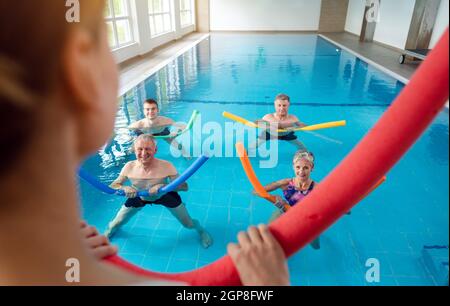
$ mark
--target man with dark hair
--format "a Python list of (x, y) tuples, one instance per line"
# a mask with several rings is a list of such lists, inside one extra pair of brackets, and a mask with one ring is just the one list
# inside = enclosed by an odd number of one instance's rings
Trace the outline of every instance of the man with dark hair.
[[(173, 126), (183, 130), (185, 126), (175, 123), (175, 121), (167, 117), (161, 116), (159, 114), (159, 107), (158, 102), (153, 99), (148, 99), (144, 102), (143, 107), (145, 118), (136, 122), (131, 124), (128, 128), (135, 131), (139, 135), (144, 133), (148, 133), (154, 136), (167, 136), (171, 134), (169, 127)], [(177, 133), (173, 133), (174, 137), (168, 138), (164, 138), (165, 141), (175, 148), (181, 151), (183, 156), (189, 159), (189, 153), (185, 152), (183, 146), (175, 140), (176, 134)]]

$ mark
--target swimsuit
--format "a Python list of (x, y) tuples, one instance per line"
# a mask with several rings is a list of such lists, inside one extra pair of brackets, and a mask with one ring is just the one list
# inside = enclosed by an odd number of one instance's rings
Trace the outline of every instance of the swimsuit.
[(127, 199), (127, 200), (124, 205), (127, 207), (139, 208), (143, 207), (148, 204), (157, 204), (162, 205), (168, 208), (175, 208), (182, 204), (182, 200), (180, 196), (177, 192), (168, 192), (170, 193), (165, 194), (160, 198), (153, 201), (149, 201), (141, 199), (140, 197), (132, 198)]
[(291, 180), (288, 185), (287, 189), (283, 190), (283, 194), (285, 199), (291, 207), (292, 206), (293, 206), (300, 201), (302, 201), (314, 188), (315, 184), (313, 181), (308, 189), (309, 190), (301, 191), (296, 189), (295, 185), (294, 180)]
[(288, 133), (288, 134), (280, 136), (275, 136), (266, 131), (264, 136), (263, 134), (263, 136), (267, 142), (268, 141), (271, 139), (275, 139), (289, 141), (296, 140), (297, 138), (297, 137), (293, 131)]
[[(170, 135), (170, 130), (167, 126), (164, 130), (158, 133), (152, 134), (152, 136), (165, 136)], [(137, 135), (135, 136), (139, 136), (145, 133), (138, 129), (136, 130), (134, 130), (134, 133)]]
[[(288, 188), (283, 191), (284, 197), (288, 203), (291, 207), (295, 205), (304, 199), (307, 195), (313, 191), (316, 182), (312, 181), (308, 190), (302, 191), (296, 189), (294, 182), (292, 179), (289, 183)], [(318, 236), (309, 244), (315, 249), (320, 249), (320, 236)]]

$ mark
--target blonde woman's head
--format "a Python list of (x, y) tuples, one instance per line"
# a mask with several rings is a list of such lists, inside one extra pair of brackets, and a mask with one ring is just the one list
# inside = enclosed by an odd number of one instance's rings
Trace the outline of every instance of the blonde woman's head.
[(298, 177), (302, 179), (309, 179), (311, 173), (314, 168), (314, 155), (310, 152), (302, 150), (297, 152), (294, 156), (293, 161), (293, 168), (296, 175)]
[[(80, 22), (71, 23), (66, 20), (66, 14), (69, 9), (63, 0), (30, 1), (2, 0), (0, 6), (0, 125), (0, 147), (7, 148), (0, 153), (1, 164), (6, 165), (13, 163), (20, 158), (19, 153), (25, 150), (35, 136), (45, 134), (44, 126), (52, 125), (52, 129), (61, 129), (70, 123), (77, 137), (76, 150), (80, 158), (96, 149), (106, 141), (113, 127), (118, 85), (116, 66), (109, 48), (103, 14), (106, 0), (80, 0)], [(0, 175), (5, 170), (0, 167)]]

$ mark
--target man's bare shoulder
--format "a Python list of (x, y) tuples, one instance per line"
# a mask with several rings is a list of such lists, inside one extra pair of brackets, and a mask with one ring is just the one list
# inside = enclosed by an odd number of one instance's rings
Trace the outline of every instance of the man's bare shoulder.
[(276, 121), (276, 120), (273, 115), (274, 114), (269, 113), (271, 114), (267, 114), (261, 119), (269, 122), (273, 122)]
[(141, 119), (141, 120), (135, 122), (129, 125), (129, 128), (142, 128), (144, 127), (144, 123), (145, 119)]
[(168, 161), (159, 159), (155, 159), (156, 163), (157, 161), (157, 165), (158, 169), (160, 169), (164, 170), (164, 173), (168, 176), (176, 175), (177, 173), (177, 171), (173, 164)]
[(155, 162), (157, 162), (158, 167), (174, 167), (172, 163), (168, 161), (160, 159), (155, 158)]
[(130, 161), (126, 163), (123, 167), (121, 173), (122, 175), (126, 175), (134, 169), (136, 164), (136, 161)]
[(299, 121), (298, 117), (295, 115), (289, 114), (291, 115), (288, 116), (288, 120), (291, 121), (296, 121), (294, 122)]
[(158, 116), (158, 124), (163, 125), (169, 124), (173, 124), (174, 122), (174, 120), (170, 118), (163, 116)]
[(130, 161), (123, 166), (121, 171), (120, 172), (119, 176), (124, 176), (128, 177), (132, 171), (134, 166), (134, 162), (132, 161)]

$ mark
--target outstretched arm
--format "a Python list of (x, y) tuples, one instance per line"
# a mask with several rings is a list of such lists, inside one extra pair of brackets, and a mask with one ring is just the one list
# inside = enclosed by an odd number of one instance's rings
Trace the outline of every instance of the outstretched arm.
[(116, 180), (111, 183), (110, 187), (117, 190), (122, 190), (124, 191), (127, 198), (133, 198), (137, 197), (137, 195), (138, 191), (134, 188), (129, 186), (125, 186), (123, 185), (128, 179), (127, 175), (126, 174), (126, 169), (127, 165), (126, 165)]
[[(162, 184), (157, 184), (153, 186), (149, 189), (149, 193), (151, 196), (155, 196), (157, 195), (159, 190), (164, 187), (168, 185), (166, 184), (164, 184), (160, 183)], [(173, 191), (177, 192), (180, 191), (187, 191), (188, 189), (188, 184), (185, 182), (181, 184)], [(178, 173), (177, 175), (168, 176), (168, 184), (173, 181), (177, 178), (179, 177)]]
[(136, 121), (138, 122), (134, 122), (130, 124), (127, 128), (131, 130), (135, 130), (140, 129), (140, 121)]
[(267, 119), (266, 120), (266, 115), (263, 119), (259, 119), (253, 122), (258, 126), (258, 128), (266, 130), (270, 130), (274, 132), (275, 132), (280, 128), (280, 124), (276, 122), (272, 122)]
[(127, 180), (128, 179), (127, 176), (120, 174), (116, 180), (115, 180), (111, 183), (110, 187), (117, 190), (121, 190), (124, 186), (123, 185)]
[(264, 189), (268, 192), (271, 192), (276, 190), (278, 189), (282, 189), (286, 187), (289, 183), (290, 179), (283, 179), (272, 183), (265, 186), (264, 185)]
[[(175, 191), (188, 191), (188, 186), (187, 182), (183, 182), (185, 183), (180, 184)], [(169, 182), (172, 182), (173, 181), (179, 177), (178, 173), (177, 175), (169, 176)]]
[(180, 123), (175, 122), (170, 126), (176, 127), (175, 128), (179, 130), (177, 131), (183, 131), (187, 126), (187, 125)]
[(291, 120), (292, 118), (292, 121), (288, 123), (286, 123), (280, 124), (280, 129), (291, 130), (292, 130), (296, 129), (300, 127), (301, 128), (307, 126), (307, 125), (299, 120), (296, 116), (292, 115)]
[(296, 124), (295, 125), (298, 127), (302, 128), (307, 126), (305, 123), (298, 121), (294, 123)]
[(306, 127), (307, 125), (299, 120), (299, 118), (295, 116), (293, 116), (294, 120), (295, 120), (294, 125), (294, 126), (302, 128), (302, 127)]

